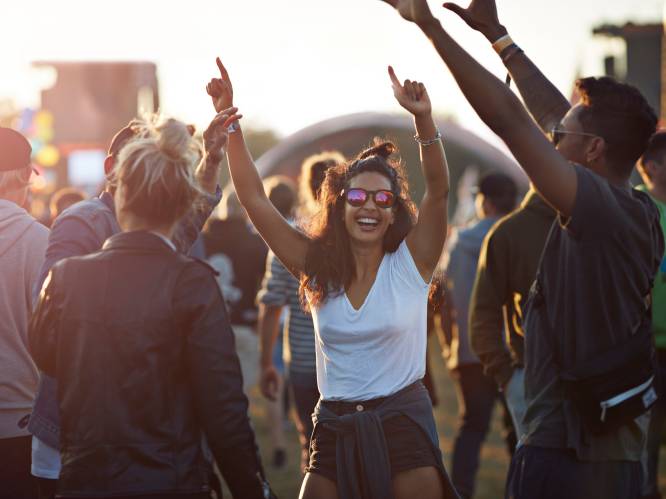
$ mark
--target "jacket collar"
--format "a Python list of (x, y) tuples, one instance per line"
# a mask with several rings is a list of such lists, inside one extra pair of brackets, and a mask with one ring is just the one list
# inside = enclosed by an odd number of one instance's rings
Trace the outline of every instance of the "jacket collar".
[(113, 195), (108, 191), (104, 190), (99, 196), (99, 199), (110, 209), (112, 213), (115, 213), (115, 205)]
[(122, 232), (114, 235), (107, 239), (103, 246), (103, 250), (115, 250), (120, 249), (125, 250), (129, 249), (136, 250), (143, 250), (173, 253), (173, 249), (168, 244), (162, 237), (154, 233), (147, 231), (133, 231), (129, 232)]

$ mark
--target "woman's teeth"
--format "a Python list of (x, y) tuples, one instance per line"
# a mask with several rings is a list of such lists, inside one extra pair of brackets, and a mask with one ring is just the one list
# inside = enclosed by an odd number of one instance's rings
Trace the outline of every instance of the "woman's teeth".
[(369, 226), (373, 227), (377, 225), (378, 225), (379, 221), (376, 219), (367, 217), (364, 217), (357, 219), (357, 221), (360, 225), (365, 226)]

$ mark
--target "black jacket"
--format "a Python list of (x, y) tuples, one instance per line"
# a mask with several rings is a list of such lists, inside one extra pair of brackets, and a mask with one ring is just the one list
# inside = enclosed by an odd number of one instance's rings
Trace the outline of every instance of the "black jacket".
[(202, 435), (206, 437), (220, 469), (235, 498), (263, 498), (265, 494), (262, 469), (247, 414), (248, 402), (242, 390), (241, 372), (224, 303), (211, 268), (174, 251), (157, 236), (148, 232), (119, 233), (106, 241), (102, 250), (87, 256), (65, 259), (53, 267), (29, 328), (29, 341), (36, 364), (45, 372), (56, 377), (59, 384), (58, 400), (62, 424), (61, 433), (62, 469), (59, 482), (59, 494), (95, 496), (201, 492), (209, 489), (210, 465), (202, 451)]

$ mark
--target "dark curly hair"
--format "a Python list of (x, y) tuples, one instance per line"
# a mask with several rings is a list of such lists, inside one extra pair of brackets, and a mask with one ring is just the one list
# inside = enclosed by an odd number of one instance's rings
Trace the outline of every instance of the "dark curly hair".
[(397, 151), (397, 147), (391, 142), (375, 138), (372, 146), (359, 154), (354, 160), (328, 168), (319, 196), (319, 209), (304, 228), (310, 239), (305, 265), (305, 271), (301, 276), (299, 294), (304, 308), (308, 300), (314, 306), (324, 302), (330, 294), (339, 294), (350, 285), (355, 276), (355, 266), (344, 218), (345, 201), (342, 193), (352, 179), (361, 173), (376, 172), (385, 176), (391, 182), (391, 189), (396, 195), (394, 223), (390, 225), (384, 237), (383, 245), (385, 252), (395, 252), (416, 221), (416, 210), (408, 192), (408, 184), (402, 162), (389, 159)]
[(657, 115), (640, 91), (633, 86), (619, 82), (609, 77), (594, 78), (594, 76), (577, 80), (576, 87), (580, 95), (583, 108), (578, 118), (585, 132), (593, 133), (603, 138), (607, 145), (606, 159), (609, 165), (618, 175), (629, 176), (636, 162), (646, 149), (651, 136), (655, 132), (658, 120)]

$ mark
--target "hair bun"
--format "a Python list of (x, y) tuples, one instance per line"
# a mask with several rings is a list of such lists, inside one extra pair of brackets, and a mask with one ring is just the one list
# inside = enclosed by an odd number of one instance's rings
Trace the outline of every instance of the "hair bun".
[(157, 137), (157, 145), (161, 152), (174, 159), (180, 159), (189, 155), (191, 147), (192, 136), (186, 124), (180, 121), (173, 119), (168, 119), (163, 123), (156, 127)]
[(386, 159), (388, 158), (397, 151), (397, 147), (393, 143), (389, 141), (383, 142), (376, 142), (374, 146), (363, 151), (359, 154), (358, 159), (364, 159), (371, 156), (380, 156)]

